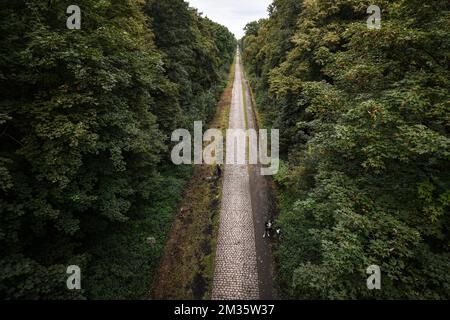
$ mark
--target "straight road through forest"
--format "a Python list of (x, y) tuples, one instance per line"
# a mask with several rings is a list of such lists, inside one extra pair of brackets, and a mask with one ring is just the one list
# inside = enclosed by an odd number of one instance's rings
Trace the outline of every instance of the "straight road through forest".
[[(212, 294), (212, 299), (222, 300), (233, 299), (260, 299), (258, 276), (257, 257), (255, 243), (255, 236), (250, 188), (249, 168), (247, 163), (243, 165), (235, 164), (226, 164), (224, 171), (224, 178), (222, 194), (222, 205), (220, 213), (220, 223), (215, 262), (215, 269)], [(240, 57), (238, 52), (235, 67), (235, 75), (229, 119), (229, 129), (246, 129), (246, 119), (243, 99), (242, 76)]]

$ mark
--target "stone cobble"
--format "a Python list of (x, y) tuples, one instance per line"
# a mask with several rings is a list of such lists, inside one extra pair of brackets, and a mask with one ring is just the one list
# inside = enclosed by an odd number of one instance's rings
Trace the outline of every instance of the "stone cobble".
[[(259, 298), (257, 262), (255, 246), (255, 240), (250, 189), (248, 165), (229, 164), (224, 167), (224, 181), (222, 195), (222, 205), (220, 213), (220, 223), (216, 254), (212, 295), (212, 299), (219, 300), (239, 299), (250, 300)], [(229, 128), (246, 129), (242, 91), (242, 77), (239, 54), (235, 68), (235, 75), (230, 113)]]

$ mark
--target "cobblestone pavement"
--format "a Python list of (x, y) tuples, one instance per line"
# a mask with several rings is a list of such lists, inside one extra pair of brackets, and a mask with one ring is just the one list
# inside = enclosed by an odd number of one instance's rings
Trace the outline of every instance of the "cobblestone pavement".
[[(222, 206), (220, 214), (220, 223), (216, 254), (212, 295), (212, 299), (217, 300), (240, 299), (259, 299), (257, 260), (255, 246), (255, 240), (249, 180), (248, 165), (226, 165), (224, 172), (224, 182), (222, 194)], [(230, 113), (229, 128), (246, 129), (242, 90), (242, 77), (239, 54), (238, 54), (235, 69), (235, 75)]]

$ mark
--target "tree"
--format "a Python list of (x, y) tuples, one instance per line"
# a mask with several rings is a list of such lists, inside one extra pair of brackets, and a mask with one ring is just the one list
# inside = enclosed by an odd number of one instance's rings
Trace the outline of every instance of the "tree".
[[(146, 234), (153, 233), (163, 242), (170, 226), (171, 217), (187, 173), (165, 161), (169, 153), (166, 143), (171, 130), (184, 124), (186, 120), (197, 115), (183, 98), (185, 94), (173, 74), (184, 58), (168, 51), (177, 49), (161, 42), (163, 31), (173, 35), (180, 30), (175, 26), (153, 31), (148, 18), (144, 13), (144, 2), (139, 0), (98, 1), (82, 0), (76, 2), (83, 12), (81, 30), (67, 30), (66, 25), (68, 1), (19, 0), (1, 2), (0, 30), (4, 36), (0, 40), (0, 243), (2, 250), (0, 260), (0, 297), (9, 299), (26, 298), (143, 298), (163, 247), (151, 250), (144, 243)], [(202, 60), (186, 67), (195, 93), (204, 96), (217, 89), (222, 78), (214, 72), (210, 79), (205, 76), (211, 66), (218, 68), (229, 63), (230, 55), (217, 52), (218, 42), (227, 39), (228, 43), (219, 45), (231, 49), (234, 40), (226, 29), (199, 17), (182, 1), (179, 15), (189, 20), (194, 31), (181, 40), (185, 43), (201, 43), (204, 47), (194, 47)], [(66, 286), (66, 268), (70, 265), (81, 266), (84, 291), (67, 291)], [(210, 98), (203, 107), (213, 109), (216, 100)], [(203, 113), (196, 119), (204, 120), (207, 114)]]
[[(251, 73), (258, 83), (268, 83), (266, 115), (279, 115), (270, 123), (281, 126), (285, 149), (284, 168), (276, 179), (281, 187), (279, 224), (284, 230), (277, 256), (285, 292), (291, 298), (352, 299), (363, 298), (406, 299), (448, 299), (450, 284), (448, 272), (450, 215), (449, 136), (449, 41), (444, 30), (449, 21), (449, 4), (433, 0), (426, 8), (414, 1), (381, 2), (382, 14), (382, 30), (369, 30), (366, 26), (366, 3), (362, 1), (304, 1), (290, 42), (293, 46), (282, 60), (267, 72)], [(382, 274), (382, 290), (368, 291), (366, 285), (366, 268), (373, 264), (380, 265)], [(244, 61), (249, 64), (262, 56), (268, 66), (274, 61), (269, 54), (248, 50)], [(267, 29), (275, 20), (260, 27), (257, 37), (267, 38)]]

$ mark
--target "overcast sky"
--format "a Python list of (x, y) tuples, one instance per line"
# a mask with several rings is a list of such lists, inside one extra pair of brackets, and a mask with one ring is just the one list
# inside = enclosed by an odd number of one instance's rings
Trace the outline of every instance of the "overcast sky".
[(240, 39), (244, 34), (243, 29), (247, 23), (258, 19), (268, 17), (267, 8), (272, 1), (273, 0), (186, 0), (191, 6), (196, 8), (205, 15), (212, 20), (226, 26), (230, 31), (234, 33), (237, 39)]

